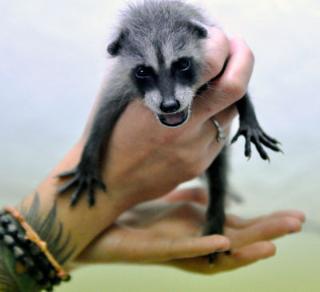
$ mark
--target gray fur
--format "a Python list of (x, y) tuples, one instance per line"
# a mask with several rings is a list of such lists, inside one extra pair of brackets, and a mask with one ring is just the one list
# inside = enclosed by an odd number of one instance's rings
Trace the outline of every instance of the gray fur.
[[(191, 31), (193, 26), (205, 29), (209, 22), (204, 18), (198, 9), (182, 1), (177, 1), (151, 0), (130, 5), (126, 10), (122, 12), (119, 29), (114, 40), (109, 46), (108, 51), (113, 55), (118, 57), (118, 66), (116, 66), (114, 74), (119, 90), (122, 86), (135, 90), (135, 86), (128, 77), (134, 67), (140, 64), (152, 67), (157, 73), (160, 69), (159, 58), (159, 50), (164, 62), (164, 66), (169, 69), (173, 62), (184, 56), (192, 56), (198, 67), (194, 69), (199, 76), (203, 67), (203, 55), (202, 42), (197, 34), (197, 31)], [(191, 106), (192, 100), (200, 84), (197, 82), (191, 86), (184, 86), (180, 85), (173, 90), (176, 94), (175, 98), (179, 100), (182, 110)], [(159, 106), (164, 97), (160, 93), (154, 91), (144, 96), (145, 104), (155, 113), (161, 113)]]
[(166, 62), (171, 62), (173, 58), (177, 58), (180, 55), (194, 55), (197, 50), (201, 49), (196, 42), (190, 42), (190, 32), (185, 24), (189, 22), (207, 24), (207, 22), (200, 12), (196, 8), (181, 1), (148, 0), (138, 4), (131, 4), (122, 14), (120, 22), (120, 33), (124, 32), (126, 36), (123, 55), (134, 58), (134, 62), (146, 62), (157, 67), (157, 62), (153, 45), (158, 44), (163, 48)]
[[(107, 190), (102, 178), (103, 165), (101, 162), (105, 160), (112, 132), (119, 118), (132, 99), (138, 97), (143, 98), (146, 106), (155, 113), (159, 121), (164, 125), (170, 127), (180, 126), (187, 121), (190, 115), (193, 97), (200, 91), (208, 88), (199, 84), (201, 74), (205, 67), (202, 43), (207, 34), (206, 27), (209, 23), (196, 8), (181, 1), (157, 0), (150, 0), (129, 7), (122, 16), (118, 33), (108, 48), (109, 53), (114, 57), (116, 62), (108, 85), (97, 111), (85, 146), (79, 164), (73, 169), (59, 175), (70, 180), (60, 189), (60, 194), (75, 188), (71, 198), (71, 206), (75, 206), (83, 194), (86, 193), (89, 206), (93, 206), (95, 202), (95, 193), (97, 189)], [(210, 197), (204, 234), (222, 234), (225, 219), (224, 206), (224, 198), (227, 186), (226, 173), (226, 152), (222, 151), (206, 171), (208, 179)], [(242, 135), (246, 138), (245, 156), (250, 157), (251, 153), (251, 142), (254, 143), (262, 159), (269, 159), (261, 144), (275, 151), (280, 151), (276, 140), (265, 133), (258, 123), (253, 106), (247, 94), (235, 104), (239, 112), (240, 127), (233, 141)], [(215, 256), (210, 254), (210, 261), (214, 260)], [(159, 177), (159, 184), (163, 183)]]

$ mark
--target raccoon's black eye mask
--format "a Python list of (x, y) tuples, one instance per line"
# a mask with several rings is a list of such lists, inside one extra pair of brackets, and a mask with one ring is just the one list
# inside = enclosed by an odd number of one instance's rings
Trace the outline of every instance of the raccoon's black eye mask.
[(135, 72), (135, 77), (138, 79), (145, 79), (154, 77), (155, 74), (153, 69), (152, 68), (152, 67), (140, 65), (136, 67)]
[(184, 72), (190, 69), (191, 67), (191, 62), (190, 58), (186, 57), (183, 57), (177, 60), (177, 61), (173, 63), (172, 68), (175, 70), (182, 72)]
[[(180, 73), (186, 72), (191, 69), (192, 65), (192, 61), (191, 58), (186, 57), (182, 57), (173, 63), (171, 67), (171, 72), (172, 70), (173, 76), (176, 72)], [(134, 76), (138, 79), (142, 79), (155, 78), (156, 74), (151, 66), (139, 65), (134, 69)]]

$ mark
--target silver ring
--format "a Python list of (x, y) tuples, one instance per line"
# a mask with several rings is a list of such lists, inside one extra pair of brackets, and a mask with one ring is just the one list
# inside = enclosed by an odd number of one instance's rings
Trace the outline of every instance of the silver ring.
[(217, 120), (212, 118), (211, 120), (213, 124), (217, 130), (217, 132), (216, 139), (218, 143), (219, 143), (223, 142), (226, 138), (226, 136), (223, 129)]

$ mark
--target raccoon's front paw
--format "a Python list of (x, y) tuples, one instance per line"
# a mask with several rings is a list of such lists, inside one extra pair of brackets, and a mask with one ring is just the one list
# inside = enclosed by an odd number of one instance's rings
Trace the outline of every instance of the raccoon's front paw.
[(248, 123), (241, 123), (238, 131), (231, 141), (231, 143), (236, 142), (239, 137), (243, 135), (245, 139), (245, 151), (244, 153), (247, 158), (250, 159), (252, 151), (251, 150), (251, 142), (254, 144), (260, 156), (264, 160), (270, 160), (268, 155), (265, 150), (263, 146), (267, 147), (276, 152), (282, 152), (278, 145), (281, 144), (277, 140), (271, 137), (264, 132), (258, 124), (253, 126)]
[[(203, 235), (209, 235), (218, 234), (222, 235), (223, 233), (223, 226), (224, 224), (220, 221), (222, 220), (216, 220), (212, 219), (207, 221), (204, 228)], [(215, 252), (208, 255), (207, 254), (208, 260), (208, 261), (211, 265), (216, 260), (219, 254), (220, 253)]]
[(106, 191), (106, 187), (102, 180), (98, 177), (100, 176), (93, 174), (96, 172), (85, 170), (79, 166), (71, 170), (60, 174), (57, 176), (62, 179), (70, 179), (66, 183), (59, 188), (58, 193), (63, 194), (70, 190), (75, 189), (71, 197), (70, 201), (70, 205), (75, 206), (81, 197), (83, 193), (87, 192), (87, 200), (90, 207), (92, 207), (95, 203), (95, 192), (97, 188), (98, 188), (105, 192)]

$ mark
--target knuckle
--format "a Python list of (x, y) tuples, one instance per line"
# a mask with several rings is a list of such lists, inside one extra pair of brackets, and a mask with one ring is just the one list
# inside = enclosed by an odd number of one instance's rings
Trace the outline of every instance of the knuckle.
[(218, 75), (221, 71), (228, 56), (229, 52), (229, 41), (225, 34), (219, 29), (212, 29), (207, 45), (205, 52), (206, 66), (206, 76), (208, 80)]
[(223, 31), (221, 28), (214, 26), (215, 27), (211, 27), (209, 31), (210, 38), (211, 38), (217, 42), (218, 44), (218, 46), (223, 46), (228, 48), (229, 46), (229, 41), (227, 36)]
[(244, 96), (246, 92), (247, 88), (247, 87), (242, 81), (242, 80), (237, 77), (235, 77), (226, 84), (224, 90), (230, 97), (231, 98), (236, 98), (238, 99)]
[(252, 63), (256, 62), (255, 61), (255, 56), (252, 50), (248, 47), (246, 51), (246, 55), (248, 60)]
[(218, 60), (214, 60), (213, 58), (209, 59), (208, 59), (204, 69), (205, 71), (205, 78), (209, 80), (213, 78), (219, 74), (223, 67), (223, 63), (222, 62)]

